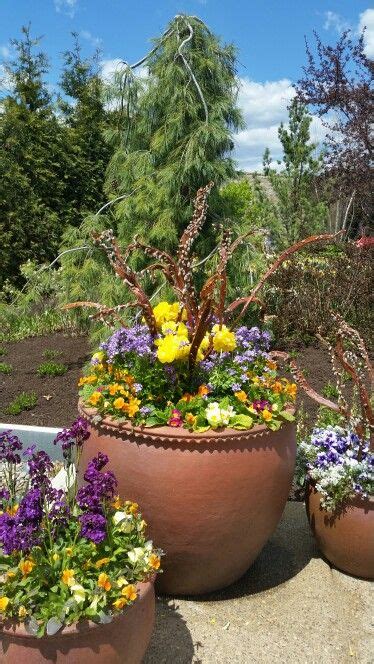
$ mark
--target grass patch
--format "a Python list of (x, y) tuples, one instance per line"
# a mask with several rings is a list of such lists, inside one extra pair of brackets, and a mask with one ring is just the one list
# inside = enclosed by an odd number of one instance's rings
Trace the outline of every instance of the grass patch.
[(5, 413), (9, 415), (18, 415), (22, 412), (26, 410), (30, 410), (36, 406), (37, 402), (37, 396), (35, 392), (22, 392), (9, 404), (5, 410)]
[(4, 362), (0, 362), (0, 374), (10, 374), (12, 371), (12, 367), (11, 365)]
[(46, 349), (43, 353), (42, 355), (45, 360), (50, 361), (56, 360), (62, 356), (62, 352), (57, 350), (50, 349)]
[(38, 375), (43, 377), (47, 376), (50, 377), (54, 377), (64, 375), (68, 369), (66, 365), (59, 363), (51, 361), (46, 361), (48, 362), (41, 363), (37, 369)]
[(0, 356), (3, 356), (7, 354), (7, 350), (5, 348), (1, 347), (0, 348)]

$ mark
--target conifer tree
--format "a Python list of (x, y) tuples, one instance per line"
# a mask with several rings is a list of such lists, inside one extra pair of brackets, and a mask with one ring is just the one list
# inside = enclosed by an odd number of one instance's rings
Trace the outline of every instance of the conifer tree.
[(322, 231), (327, 217), (327, 206), (323, 199), (318, 195), (317, 178), (321, 170), (322, 161), (320, 156), (315, 156), (317, 145), (310, 140), (310, 126), (312, 119), (308, 113), (306, 107), (298, 98), (294, 97), (289, 106), (289, 117), (288, 128), (281, 123), (278, 134), (283, 150), (283, 159), (277, 163), (283, 167), (281, 171), (277, 173), (275, 169), (271, 168), (270, 150), (265, 150), (263, 161), (264, 165), (264, 174), (268, 176), (278, 201), (271, 206), (274, 218), (270, 224), (277, 237), (273, 238), (281, 246), (286, 246), (292, 244), (302, 238), (317, 232)]
[(1, 267), (0, 284), (6, 279), (19, 279), (19, 265), (29, 259), (40, 262), (53, 257), (58, 247), (62, 228), (62, 213), (65, 191), (64, 174), (68, 168), (65, 146), (66, 134), (54, 114), (52, 102), (44, 78), (48, 70), (48, 60), (43, 52), (34, 52), (40, 41), (31, 37), (30, 26), (22, 27), (22, 39), (11, 41), (16, 53), (16, 59), (4, 65), (11, 89), (9, 94), (2, 100), (0, 118), (0, 260)]

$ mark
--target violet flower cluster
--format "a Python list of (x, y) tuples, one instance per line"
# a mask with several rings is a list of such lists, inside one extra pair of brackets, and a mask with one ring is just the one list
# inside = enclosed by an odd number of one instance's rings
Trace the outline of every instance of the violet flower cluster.
[(101, 344), (100, 348), (106, 352), (109, 362), (112, 362), (116, 356), (122, 355), (133, 352), (139, 357), (154, 356), (153, 340), (147, 326), (137, 324), (131, 327), (118, 329), (106, 342)]
[(107, 524), (104, 510), (106, 501), (113, 499), (117, 485), (117, 481), (114, 475), (111, 471), (102, 472), (102, 470), (107, 464), (109, 460), (107, 455), (100, 452), (88, 465), (84, 477), (87, 484), (79, 489), (76, 498), (78, 506), (82, 509), (82, 513), (79, 517), (79, 521), (81, 525), (81, 536), (98, 544), (106, 538), (107, 532)]
[(315, 428), (309, 440), (300, 444), (300, 453), (304, 461), (308, 477), (313, 483), (322, 496), (321, 505), (327, 509), (336, 509), (352, 496), (359, 496), (364, 499), (374, 494), (374, 455), (370, 453), (368, 443), (362, 443), (356, 433), (337, 426), (330, 426), (322, 429)]

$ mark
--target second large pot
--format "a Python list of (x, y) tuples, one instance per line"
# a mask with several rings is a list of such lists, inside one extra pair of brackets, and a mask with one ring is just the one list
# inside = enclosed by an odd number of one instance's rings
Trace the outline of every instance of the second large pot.
[[(148, 531), (156, 546), (161, 547), (166, 554), (162, 564), (164, 573), (158, 577), (157, 590), (166, 594), (187, 595), (201, 594), (228, 586), (244, 574), (253, 562), (277, 526), (287, 501), (294, 471), (296, 451), (295, 424), (287, 423), (277, 433), (259, 425), (248, 431), (225, 430), (220, 432), (210, 431), (203, 434), (192, 434), (184, 429), (165, 427), (145, 429), (117, 422), (108, 417), (98, 425), (91, 425), (91, 437), (84, 446), (81, 462), (81, 473), (92, 457), (99, 451), (106, 453), (110, 460), (109, 466), (117, 475), (120, 496), (138, 502), (148, 526)], [(90, 420), (96, 412), (80, 405), (80, 413)]]

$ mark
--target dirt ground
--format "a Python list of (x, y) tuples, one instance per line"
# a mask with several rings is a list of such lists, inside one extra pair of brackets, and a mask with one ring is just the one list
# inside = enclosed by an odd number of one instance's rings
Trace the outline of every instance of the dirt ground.
[[(83, 366), (90, 356), (90, 346), (87, 338), (66, 336), (62, 334), (56, 334), (45, 337), (38, 337), (1, 345), (7, 352), (0, 360), (12, 365), (12, 372), (8, 375), (0, 374), (0, 421), (43, 426), (68, 426), (77, 414), (77, 383)], [(329, 380), (334, 380), (328, 355), (324, 349), (310, 346), (299, 351), (296, 359), (300, 367), (304, 369), (307, 379), (315, 389), (320, 391)], [(57, 351), (61, 353), (55, 361), (65, 364), (69, 369), (64, 375), (55, 377), (40, 377), (37, 373), (38, 366), (45, 360), (43, 353), (47, 350)], [(22, 391), (35, 391), (39, 400), (32, 410), (23, 412), (17, 416), (6, 415), (4, 411), (10, 402)], [(299, 401), (312, 419), (315, 415), (318, 406), (304, 395), (300, 394)]]

